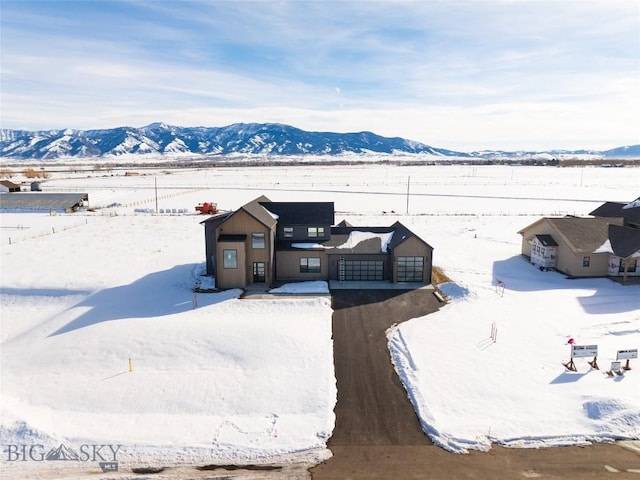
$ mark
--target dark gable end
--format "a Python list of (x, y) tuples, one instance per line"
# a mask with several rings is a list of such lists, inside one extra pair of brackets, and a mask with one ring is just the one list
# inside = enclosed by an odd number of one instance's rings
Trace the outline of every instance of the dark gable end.
[(411, 231), (405, 226), (399, 222), (395, 222), (391, 227), (394, 231), (394, 234), (391, 240), (389, 247), (390, 251), (410, 237), (414, 237), (427, 246), (431, 250), (433, 250), (433, 247)]
[(616, 225), (609, 225), (608, 236), (612, 251), (617, 256), (624, 258), (626, 258), (640, 251), (640, 230), (634, 228)]
[(546, 247), (551, 247), (558, 246), (558, 245), (551, 235), (540, 234), (534, 236), (539, 240), (540, 244)]
[(588, 214), (588, 215), (599, 217), (622, 217), (622, 208), (627, 204), (618, 202), (606, 202)]

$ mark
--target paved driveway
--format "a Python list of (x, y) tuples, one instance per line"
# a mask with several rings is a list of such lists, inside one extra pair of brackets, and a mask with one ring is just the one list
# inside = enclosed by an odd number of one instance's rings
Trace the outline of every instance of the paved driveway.
[(335, 431), (328, 445), (335, 456), (310, 470), (313, 480), (397, 480), (436, 479), (441, 480), (484, 479), (491, 480), (536, 478), (545, 479), (583, 480), (587, 479), (640, 480), (640, 453), (612, 444), (598, 444), (590, 446), (540, 449), (510, 449), (494, 446), (490, 452), (472, 452), (466, 455), (452, 454), (432, 444), (420, 428), (415, 412), (391, 364), (384, 331), (391, 325), (433, 312), (442, 306), (429, 289), (406, 291), (389, 289), (381, 290), (360, 289), (356, 290), (332, 290), (334, 354), (338, 393)]

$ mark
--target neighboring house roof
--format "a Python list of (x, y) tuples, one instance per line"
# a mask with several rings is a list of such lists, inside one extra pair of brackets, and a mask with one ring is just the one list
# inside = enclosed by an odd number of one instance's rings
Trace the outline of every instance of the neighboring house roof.
[(58, 211), (71, 209), (87, 200), (88, 202), (88, 193), (53, 193), (31, 192), (16, 192), (9, 195), (0, 195), (0, 209), (7, 210), (51, 210)]
[(609, 225), (607, 240), (596, 250), (599, 253), (610, 253), (623, 258), (632, 257), (640, 257), (640, 230), (634, 228), (616, 225)]
[(551, 235), (546, 235), (542, 234), (540, 235), (535, 235), (536, 239), (537, 238), (541, 245), (548, 247), (558, 246), (557, 242), (555, 241)]
[(333, 225), (335, 221), (334, 216), (334, 202), (268, 202), (258, 202), (270, 212), (277, 216), (279, 223), (283, 225)]
[(6, 187), (10, 190), (13, 190), (17, 189), (17, 191), (20, 191), (20, 185), (14, 183), (8, 180), (0, 180), (0, 185), (2, 185)]
[(640, 224), (640, 198), (628, 203), (614, 202), (606, 202), (588, 214), (597, 217), (623, 217), (627, 223)]
[(532, 227), (541, 222), (547, 222), (556, 233), (558, 238), (560, 238), (568, 245), (570, 249), (576, 253), (589, 254), (596, 252), (604, 243), (608, 239), (609, 225), (611, 224), (623, 226), (623, 218), (605, 217), (588, 218), (576, 217), (546, 217), (535, 222), (517, 233), (523, 234)]

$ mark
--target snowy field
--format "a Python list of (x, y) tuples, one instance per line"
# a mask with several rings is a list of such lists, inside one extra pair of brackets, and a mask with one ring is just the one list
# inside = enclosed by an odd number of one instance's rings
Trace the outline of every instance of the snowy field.
[[(233, 210), (263, 193), (273, 201), (335, 201), (336, 222), (345, 219), (355, 225), (389, 225), (399, 220), (434, 247), (434, 261), (453, 281), (440, 287), (452, 301), (438, 313), (407, 322), (389, 332), (390, 354), (431, 439), (453, 452), (490, 448), (492, 442), (521, 448), (640, 438), (640, 362), (631, 360), (633, 369), (618, 377), (605, 375), (618, 349), (640, 348), (640, 285), (621, 285), (604, 279), (568, 280), (558, 273), (538, 271), (520, 257), (520, 230), (544, 215), (587, 214), (605, 201), (629, 202), (639, 196), (640, 169), (479, 166), (358, 166), (334, 167), (270, 167), (173, 170), (141, 169), (138, 177), (116, 170), (56, 172), (43, 185), (45, 191), (87, 191), (91, 211), (72, 214), (1, 213), (1, 230), (2, 468), (16, 478), (47, 478), (52, 462), (18, 458), (25, 451), (6, 446), (43, 445), (44, 454), (60, 444), (78, 450), (84, 445), (121, 445), (116, 456), (121, 465), (316, 462), (330, 455), (325, 446), (333, 428), (336, 393), (332, 359), (331, 310), (325, 289), (316, 297), (284, 296), (267, 300), (240, 300), (238, 291), (194, 296), (191, 288), (204, 269), (204, 232), (193, 206), (204, 201), (216, 202), (221, 210)], [(569, 360), (568, 339), (599, 346), (598, 371), (579, 358), (575, 374), (561, 365)]]

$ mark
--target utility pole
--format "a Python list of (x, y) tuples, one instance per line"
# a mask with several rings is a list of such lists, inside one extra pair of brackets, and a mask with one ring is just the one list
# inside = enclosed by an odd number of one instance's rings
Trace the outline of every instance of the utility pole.
[(157, 177), (154, 177), (154, 181), (155, 199), (155, 213), (158, 214), (158, 202), (157, 183)]
[(409, 211), (409, 207), (410, 189), (410, 176), (408, 176), (407, 186), (407, 190), (406, 209), (406, 213), (408, 216)]

